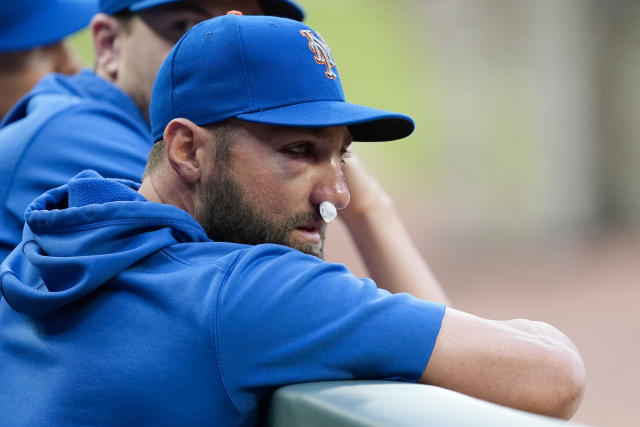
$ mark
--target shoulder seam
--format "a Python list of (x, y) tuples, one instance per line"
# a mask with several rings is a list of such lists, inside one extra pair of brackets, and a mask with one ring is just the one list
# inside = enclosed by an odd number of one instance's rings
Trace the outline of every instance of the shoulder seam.
[[(161, 249), (166, 255), (175, 261), (188, 266), (198, 266), (199, 264), (192, 263), (184, 259), (177, 254), (172, 245), (172, 246)], [(226, 263), (210, 262), (206, 265), (214, 265), (222, 268), (226, 267)]]
[(215, 303), (215, 309), (211, 321), (211, 325), (212, 329), (211, 334), (213, 339), (213, 343), (216, 355), (218, 372), (222, 384), (226, 394), (237, 412), (244, 418), (244, 413), (240, 408), (240, 406), (236, 399), (233, 395), (228, 385), (225, 377), (223, 363), (221, 355), (221, 345), (219, 337), (218, 319), (220, 294), (222, 289), (227, 283), (230, 274), (240, 258), (241, 250), (229, 265), (224, 277), (220, 284), (216, 290)]

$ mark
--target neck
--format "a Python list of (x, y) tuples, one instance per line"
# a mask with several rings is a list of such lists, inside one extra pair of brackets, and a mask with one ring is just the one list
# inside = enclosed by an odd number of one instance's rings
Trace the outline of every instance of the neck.
[(138, 193), (142, 195), (147, 201), (161, 203), (166, 204), (165, 200), (159, 193), (156, 187), (152, 178), (148, 176), (145, 176), (138, 191)]
[(0, 68), (0, 109), (0, 116), (3, 116), (46, 75), (53, 72), (58, 72), (66, 74), (71, 74), (79, 71), (80, 67), (76, 58), (62, 41), (51, 45), (26, 51), (6, 54), (4, 60), (11, 60), (13, 55), (20, 55), (19, 66), (8, 70)]
[(185, 211), (194, 217), (195, 213), (195, 205), (194, 201), (190, 196), (191, 192), (187, 188), (180, 186), (178, 181), (169, 177), (163, 177), (161, 173), (157, 172), (145, 175), (138, 191), (147, 201), (173, 205)]
[(49, 68), (40, 64), (29, 64), (29, 66), (21, 70), (5, 74), (0, 72), (0, 92), (2, 95), (0, 98), (0, 117), (6, 115), (11, 108), (26, 94), (33, 88), (40, 79), (50, 72)]

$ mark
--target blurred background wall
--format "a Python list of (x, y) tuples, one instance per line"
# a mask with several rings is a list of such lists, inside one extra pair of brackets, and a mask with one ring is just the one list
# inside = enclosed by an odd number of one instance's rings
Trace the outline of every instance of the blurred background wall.
[[(417, 121), (416, 133), (404, 141), (385, 144), (357, 144), (355, 150), (393, 196), (413, 237), (458, 308), (490, 318), (523, 317), (548, 321), (572, 337), (584, 357), (588, 374), (585, 401), (574, 419), (599, 426), (636, 426), (640, 413), (636, 399), (640, 373), (635, 362), (640, 359), (640, 324), (636, 308), (640, 295), (640, 113), (640, 2), (627, 0), (349, 0), (304, 0), (309, 23), (321, 32), (334, 52), (348, 100), (408, 113)], [(361, 275), (367, 272), (340, 229), (333, 228), (328, 245), (329, 259), (344, 262)]]
[[(640, 295), (640, 127), (640, 2), (631, 0), (297, 0), (306, 8), (309, 24), (319, 31), (331, 46), (349, 101), (407, 113), (417, 121), (416, 133), (402, 142), (356, 144), (355, 151), (393, 197), (416, 243), (451, 296), (457, 308), (493, 319), (524, 317), (552, 322), (573, 339), (585, 359), (588, 375), (587, 394), (575, 420), (602, 426), (628, 426), (638, 424), (640, 409), (636, 402), (640, 354), (640, 325), (636, 308)], [(340, 223), (329, 230), (328, 260), (343, 262), (360, 275), (367, 274)], [(87, 33), (73, 40), (88, 64), (93, 60)]]

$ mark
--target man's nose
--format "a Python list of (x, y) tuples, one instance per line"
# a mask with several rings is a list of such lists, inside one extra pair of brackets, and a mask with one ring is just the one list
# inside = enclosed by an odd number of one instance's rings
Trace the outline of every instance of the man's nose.
[(324, 201), (329, 201), (338, 209), (344, 209), (348, 204), (350, 199), (350, 195), (342, 169), (343, 165), (340, 159), (330, 162), (318, 172), (317, 179), (311, 195), (311, 204), (318, 205)]

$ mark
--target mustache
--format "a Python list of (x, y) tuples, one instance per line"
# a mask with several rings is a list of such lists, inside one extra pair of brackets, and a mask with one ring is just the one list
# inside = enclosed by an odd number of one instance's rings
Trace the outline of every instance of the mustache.
[(318, 211), (310, 211), (293, 215), (286, 220), (285, 225), (287, 227), (293, 229), (307, 225), (311, 223), (323, 223), (322, 229), (327, 228)]

